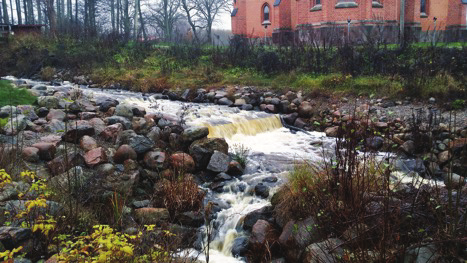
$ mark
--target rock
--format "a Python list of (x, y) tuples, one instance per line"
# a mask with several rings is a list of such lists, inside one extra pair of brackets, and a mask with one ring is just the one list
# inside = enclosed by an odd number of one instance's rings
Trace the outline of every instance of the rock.
[(326, 136), (331, 137), (337, 137), (339, 128), (338, 126), (332, 126), (334, 127), (329, 127), (325, 129)]
[(465, 178), (455, 173), (444, 173), (443, 175), (443, 179), (445, 184), (448, 189), (456, 189), (460, 187), (461, 186), (465, 185)]
[(114, 116), (106, 118), (105, 117), (105, 122), (109, 125), (117, 124), (118, 123), (122, 124), (124, 129), (127, 130), (127, 129), (131, 129), (132, 124), (127, 118), (120, 116)]
[(367, 146), (372, 150), (377, 151), (382, 147), (384, 143), (384, 139), (383, 138), (378, 136), (374, 136), (374, 137), (367, 138), (366, 141)]
[(41, 142), (47, 143), (51, 143), (56, 147), (58, 147), (59, 144), (62, 140), (60, 136), (56, 135), (47, 135), (49, 136), (41, 137)]
[(0, 202), (3, 202), (15, 199), (17, 199), (19, 193), (24, 193), (28, 191), (30, 187), (27, 183), (21, 181), (19, 182), (14, 182), (14, 181), (10, 183), (3, 186), (4, 187), (0, 189)]
[(66, 127), (64, 122), (56, 119), (52, 119), (45, 127), (45, 130), (48, 132), (53, 133), (64, 132)]
[(301, 103), (298, 109), (298, 113), (300, 117), (307, 118), (311, 118), (313, 115), (313, 108), (311, 104), (309, 102), (305, 101)]
[(124, 104), (120, 104), (116, 106), (115, 111), (115, 115), (119, 116), (124, 117), (131, 120), (133, 117), (134, 116), (133, 111), (133, 107), (132, 105)]
[(97, 101), (96, 104), (97, 105), (99, 106), (99, 111), (103, 112), (107, 112), (110, 108), (115, 107), (120, 103), (117, 100), (109, 98), (105, 98), (105, 100), (101, 101)]
[(98, 147), (96, 140), (95, 140), (91, 137), (86, 135), (82, 137), (80, 141), (80, 146), (85, 152), (89, 151)]
[(83, 156), (79, 153), (73, 153), (73, 152), (67, 154), (67, 158), (68, 162), (65, 161), (65, 156), (60, 156), (47, 163), (47, 165), (52, 174), (53, 175), (57, 175), (62, 173), (70, 169), (70, 168), (84, 164), (84, 160)]
[(120, 123), (115, 123), (117, 124), (113, 124), (106, 127), (104, 129), (100, 134), (101, 137), (103, 137), (103, 139), (107, 141), (111, 141), (115, 142), (120, 135), (123, 131), (123, 125)]
[(381, 129), (385, 129), (388, 128), (388, 123), (386, 122), (376, 122), (372, 124), (377, 128)]
[(217, 104), (222, 105), (230, 106), (234, 104), (232, 101), (227, 98), (224, 97), (224, 98), (219, 99), (217, 103)]
[(108, 161), (107, 155), (105, 151), (102, 147), (101, 147), (90, 150), (86, 153), (84, 157), (86, 165), (92, 168), (100, 164), (104, 163)]
[(21, 113), (22, 115), (26, 116), (27, 119), (31, 121), (34, 121), (38, 119), (39, 118), (36, 114), (33, 106), (29, 105), (21, 105), (17, 106), (17, 108)]
[(260, 219), (253, 225), (251, 235), (249, 241), (249, 246), (253, 247), (254, 248), (261, 248), (267, 244), (268, 243), (270, 243), (274, 232), (274, 228), (272, 224), (267, 221)]
[(30, 122), (26, 116), (22, 115), (17, 115), (17, 116), (9, 118), (3, 128), (7, 136), (8, 135), (15, 135), (26, 128)]
[(443, 262), (442, 256), (437, 252), (439, 250), (434, 246), (436, 245), (429, 245), (427, 246), (417, 247), (409, 250), (406, 254), (404, 258), (404, 262), (426, 263)]
[(209, 129), (206, 127), (193, 127), (191, 128), (185, 129), (182, 134), (181, 137), (184, 142), (191, 143), (196, 140), (199, 140), (204, 138), (208, 136), (209, 132)]
[(208, 165), (207, 168), (210, 171), (218, 173), (223, 172), (227, 172), (229, 163), (229, 159), (228, 155), (225, 154), (216, 150), (212, 155)]
[(139, 179), (140, 174), (138, 170), (131, 171), (125, 171), (123, 174), (120, 172), (108, 175), (102, 185), (103, 188), (111, 193), (116, 192), (124, 196), (130, 196), (133, 194), (133, 190)]
[(413, 141), (411, 140), (409, 140), (405, 142), (400, 146), (402, 151), (403, 151), (408, 154), (413, 155), (415, 152), (415, 145)]
[(89, 120), (97, 117), (97, 114), (94, 112), (80, 112), (78, 115), (81, 120)]
[[(83, 123), (77, 122), (73, 124), (72, 124), (66, 132), (62, 137), (63, 140), (67, 142), (76, 143), (84, 136), (87, 135), (92, 137), (95, 133), (94, 127), (92, 126), (88, 123)], [(80, 122), (84, 122), (86, 121), (82, 121)]]
[(151, 150), (154, 146), (154, 142), (146, 137), (142, 135), (133, 135), (135, 136), (130, 136), (121, 140), (119, 144), (128, 144), (138, 155), (143, 154)]
[(96, 169), (96, 173), (100, 175), (105, 177), (114, 173), (116, 169), (114, 165), (109, 163), (105, 163), (100, 165), (95, 168)]
[(241, 109), (246, 111), (250, 111), (254, 109), (254, 106), (250, 104), (245, 104), (241, 106)]
[(151, 203), (150, 200), (144, 200), (140, 201), (134, 201), (132, 204), (134, 208), (139, 209), (137, 208), (142, 208), (150, 206)]
[(165, 208), (152, 208), (146, 207), (148, 208), (143, 208), (135, 209), (135, 219), (141, 224), (161, 224), (161, 223), (169, 220), (169, 211)]
[(219, 173), (219, 174), (215, 176), (214, 181), (227, 181), (232, 180), (232, 177), (229, 175), (225, 173)]
[(58, 108), (59, 104), (59, 100), (57, 97), (51, 96), (39, 96), (37, 100), (39, 106), (41, 107), (45, 107), (49, 109)]
[(161, 170), (165, 169), (167, 165), (166, 160), (166, 153), (161, 151), (150, 151), (145, 154), (144, 159), (144, 163), (147, 168), (155, 170)]
[(102, 130), (103, 132), (106, 126), (103, 120), (99, 118), (93, 118), (89, 120), (89, 124), (94, 127), (95, 130), (95, 134), (101, 134)]
[(47, 116), (49, 112), (49, 109), (45, 107), (40, 107), (42, 108), (37, 109), (37, 114), (39, 118), (43, 118)]
[(147, 137), (151, 140), (156, 143), (159, 142), (159, 141), (161, 137), (161, 129), (159, 127), (155, 126), (154, 127), (153, 126), (149, 132), (148, 131)]
[(193, 227), (197, 228), (203, 226), (205, 222), (204, 218), (204, 214), (202, 212), (194, 211), (187, 211), (189, 212), (184, 212), (176, 215), (176, 219), (180, 225), (185, 226)]
[(278, 178), (275, 176), (271, 176), (267, 177), (263, 179), (262, 178), (262, 182), (270, 183), (274, 183), (278, 181)]
[(236, 161), (231, 161), (228, 166), (228, 169), (227, 174), (231, 175), (232, 176), (240, 176), (244, 174), (244, 168)]
[(137, 158), (137, 154), (133, 149), (132, 147), (126, 144), (123, 144), (118, 148), (113, 157), (114, 162), (118, 164), (120, 164), (129, 159), (136, 160)]
[(25, 161), (32, 162), (37, 162), (40, 160), (39, 153), (39, 149), (34, 147), (24, 147), (22, 151), (22, 156)]
[(172, 124), (172, 122), (166, 119), (162, 118), (158, 121), (157, 126), (158, 124), (158, 128), (159, 126), (162, 130), (163, 129), (167, 127), (170, 127)]
[(312, 217), (307, 218), (307, 219), (299, 221), (289, 221), (284, 227), (278, 241), (280, 245), (286, 248), (290, 248), (299, 247), (303, 248), (314, 242), (321, 240), (322, 236)]
[(189, 154), (183, 153), (176, 153), (170, 156), (170, 163), (175, 170), (181, 173), (190, 173), (194, 171), (195, 169), (195, 164), (193, 159)]
[(439, 152), (438, 157), (439, 163), (443, 164), (448, 162), (451, 158), (451, 153), (450, 155), (449, 151), (444, 151), (440, 153)]
[(39, 151), (39, 156), (41, 160), (45, 160), (48, 161), (52, 160), (55, 156), (56, 150), (56, 146), (52, 143), (41, 142), (39, 143), (33, 144), (32, 147), (34, 147), (38, 149)]
[(265, 220), (269, 220), (273, 217), (273, 213), (272, 208), (273, 207), (267, 206), (260, 209), (255, 210), (249, 213), (244, 217), (243, 224), (243, 229), (248, 231), (252, 231), (251, 230), (253, 226), (257, 221), (261, 219)]
[(198, 169), (205, 169), (208, 165), (210, 161), (211, 157), (215, 150), (219, 151), (225, 154), (228, 154), (228, 145), (224, 138), (205, 138), (203, 139), (194, 141), (189, 148), (189, 153), (195, 161), (196, 167)]
[(241, 237), (237, 237), (234, 241), (232, 247), (232, 255), (235, 257), (244, 257), (246, 254), (248, 250), (249, 237), (243, 236)]
[(295, 121), (294, 125), (295, 127), (303, 129), (307, 124), (305, 120), (301, 118), (297, 118)]
[(4, 226), (0, 227), (0, 241), (8, 251), (18, 247), (25, 241), (32, 237), (32, 232), (30, 228), (10, 227), (9, 227)]
[(261, 197), (263, 198), (267, 198), (269, 195), (269, 187), (264, 185), (261, 183), (260, 183), (256, 185), (254, 190), (256, 195)]
[(324, 241), (317, 243), (312, 244), (307, 247), (304, 254), (304, 258), (303, 262), (316, 263), (327, 263), (338, 262), (342, 258), (344, 254), (344, 249), (340, 246), (344, 243), (341, 239), (331, 238)]
[(155, 125), (154, 121), (152, 119), (148, 119), (151, 121), (147, 121), (145, 118), (139, 117), (134, 117), (132, 123), (133, 130), (138, 134), (147, 134), (150, 128)]
[(420, 159), (397, 159), (394, 165), (395, 170), (407, 173), (415, 172), (422, 176), (426, 173), (426, 168), (422, 160)]
[(286, 114), (287, 115), (282, 115), (282, 118), (285, 123), (289, 125), (294, 125), (296, 118), (297, 120), (298, 114), (298, 113), (294, 112), (296, 113)]
[[(51, 178), (50, 181), (53, 186), (58, 188), (67, 189), (71, 186), (72, 190), (79, 190), (84, 184), (86, 180), (86, 178), (84, 175), (83, 168), (79, 166), (76, 166), (65, 172), (61, 174)], [(67, 181), (70, 177), (71, 181)]]
[(247, 104), (245, 99), (241, 98), (237, 98), (239, 99), (235, 99), (234, 106), (238, 107), (242, 107), (243, 105)]

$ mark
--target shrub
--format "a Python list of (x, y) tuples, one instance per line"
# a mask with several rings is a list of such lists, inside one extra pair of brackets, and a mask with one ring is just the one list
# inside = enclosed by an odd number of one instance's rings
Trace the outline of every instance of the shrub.
[(55, 68), (51, 67), (46, 67), (41, 70), (41, 78), (46, 81), (48, 81), (52, 80), (56, 72)]
[(4, 80), (0, 80), (0, 107), (6, 106), (7, 105), (11, 105), (15, 106), (17, 105), (34, 104), (36, 100), (35, 96), (31, 95), (27, 89), (17, 88), (13, 87), (9, 81)]

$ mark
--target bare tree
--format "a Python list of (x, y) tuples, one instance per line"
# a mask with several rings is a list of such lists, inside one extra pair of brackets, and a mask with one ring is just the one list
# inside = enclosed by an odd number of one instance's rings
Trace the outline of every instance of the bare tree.
[(55, 36), (56, 32), (56, 14), (54, 6), (54, 0), (45, 0), (46, 2), (47, 18), (49, 22), (49, 26), (51, 35), (54, 36)]
[(231, 5), (232, 0), (193, 0), (196, 2), (196, 6), (197, 14), (203, 22), (205, 26), (207, 37), (207, 42), (210, 43), (212, 42), (212, 27), (219, 14), (230, 11)]
[(173, 39), (173, 35), (174, 27), (175, 23), (183, 16), (179, 13), (180, 9), (180, 0), (159, 0), (155, 7), (151, 7), (152, 15), (151, 17), (154, 22), (158, 28), (162, 29), (164, 40), (169, 41)]
[(199, 43), (200, 39), (199, 37), (198, 30), (204, 28), (203, 26), (202, 28), (200, 21), (197, 11), (197, 5), (196, 1), (188, 0), (180, 0), (181, 6), (181, 8), (184, 12), (187, 19), (187, 21), (191, 28), (192, 33), (194, 38), (192, 39), (197, 43)]

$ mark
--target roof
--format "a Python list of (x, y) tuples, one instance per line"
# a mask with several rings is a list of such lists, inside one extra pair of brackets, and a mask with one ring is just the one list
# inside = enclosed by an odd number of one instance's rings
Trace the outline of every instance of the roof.
[(37, 27), (42, 27), (47, 25), (43, 24), (22, 24), (20, 25), (12, 25), (12, 27), (17, 28), (22, 28)]
[(238, 12), (238, 8), (234, 8), (231, 14), (231, 17), (235, 17)]

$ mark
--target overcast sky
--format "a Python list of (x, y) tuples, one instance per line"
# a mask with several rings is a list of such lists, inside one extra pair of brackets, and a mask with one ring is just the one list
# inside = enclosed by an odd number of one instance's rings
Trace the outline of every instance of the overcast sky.
[(221, 14), (220, 18), (214, 27), (218, 29), (222, 29), (231, 30), (231, 20), (230, 13), (224, 13), (222, 14)]

